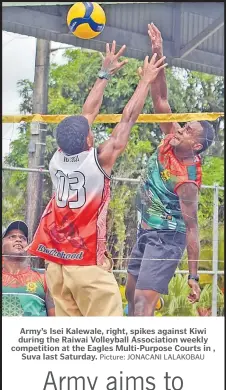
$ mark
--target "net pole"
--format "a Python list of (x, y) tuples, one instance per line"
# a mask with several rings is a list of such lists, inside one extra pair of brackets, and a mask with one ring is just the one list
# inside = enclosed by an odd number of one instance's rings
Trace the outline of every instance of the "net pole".
[(219, 238), (218, 231), (218, 215), (219, 211), (218, 206), (219, 192), (219, 188), (217, 184), (215, 184), (213, 194), (213, 247), (213, 262), (212, 269), (213, 273), (212, 288), (212, 316), (216, 317), (217, 315), (217, 299), (218, 279), (218, 242)]

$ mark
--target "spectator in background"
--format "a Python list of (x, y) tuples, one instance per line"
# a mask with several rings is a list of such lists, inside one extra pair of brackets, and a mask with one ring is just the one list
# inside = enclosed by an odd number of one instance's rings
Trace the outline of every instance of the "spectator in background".
[(45, 277), (45, 269), (43, 273), (31, 268), (29, 260), (26, 254), (26, 249), (28, 245), (28, 226), (22, 221), (14, 221), (7, 227), (2, 236), (2, 316), (55, 316), (55, 312), (54, 303), (47, 288)]

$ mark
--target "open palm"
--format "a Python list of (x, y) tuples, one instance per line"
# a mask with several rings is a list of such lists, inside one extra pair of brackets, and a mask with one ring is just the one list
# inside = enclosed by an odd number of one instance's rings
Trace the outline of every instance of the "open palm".
[(110, 50), (110, 46), (108, 42), (106, 45), (106, 56), (103, 58), (102, 69), (107, 72), (111, 75), (115, 74), (118, 70), (122, 68), (128, 61), (129, 60), (124, 60), (120, 62), (119, 63), (119, 58), (121, 57), (124, 52), (126, 48), (126, 45), (123, 45), (116, 55), (115, 53), (116, 49), (116, 41), (113, 41), (111, 48)]

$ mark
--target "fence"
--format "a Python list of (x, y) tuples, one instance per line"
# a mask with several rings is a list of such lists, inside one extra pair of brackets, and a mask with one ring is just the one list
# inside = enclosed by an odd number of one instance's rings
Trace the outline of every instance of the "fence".
[[(211, 276), (212, 288), (211, 311), (213, 316), (217, 316), (218, 279), (224, 277), (223, 265), (224, 263), (222, 254), (219, 254), (219, 244), (221, 244), (221, 239), (219, 233), (222, 235), (223, 221), (222, 217), (219, 218), (219, 205), (220, 193), (225, 189), (215, 184), (211, 186), (203, 185), (201, 191), (213, 191), (213, 196), (206, 196), (206, 202), (210, 202), (212, 209), (212, 235), (209, 249), (201, 249), (200, 268), (204, 268), (204, 264), (208, 263), (208, 267), (212, 269), (201, 269), (199, 272), (201, 276), (206, 275)], [(126, 227), (125, 231), (121, 231), (121, 248), (118, 244), (116, 250), (114, 249), (115, 239), (114, 234), (108, 236), (108, 243), (114, 253), (113, 257), (117, 262), (114, 272), (117, 278), (127, 273), (127, 265), (129, 258), (129, 253), (132, 245), (136, 238), (136, 217), (134, 212), (135, 208), (130, 206), (130, 210), (123, 210), (129, 215), (132, 211), (133, 215), (132, 219), (133, 227), (129, 218), (130, 224)], [(224, 113), (220, 112), (210, 113), (192, 113), (152, 114), (141, 114), (136, 123), (152, 123), (175, 122), (186, 122), (196, 120), (216, 121), (220, 118), (224, 117)], [(64, 119), (67, 115), (47, 115), (33, 114), (31, 115), (5, 115), (2, 119), (2, 123), (18, 123), (25, 122), (33, 124), (35, 131), (38, 124), (56, 124)], [(34, 169), (30, 168), (10, 167), (4, 166), (2, 171), (20, 171), (25, 173), (34, 172), (34, 180), (37, 180), (37, 173), (44, 175), (48, 174), (48, 170), (41, 168), (35, 168), (43, 165), (38, 163)], [(117, 185), (123, 188), (124, 184), (133, 186), (139, 183), (139, 179), (133, 179), (118, 177), (114, 177), (112, 181), (113, 185), (113, 194), (112, 199), (114, 200), (117, 193), (114, 183), (118, 183)], [(114, 114), (101, 114), (96, 117), (95, 123), (116, 123), (120, 121), (122, 115)], [(181, 266), (175, 273), (183, 275), (188, 273), (183, 261)], [(128, 202), (134, 202), (131, 194)], [(126, 252), (125, 247), (126, 240), (129, 248)], [(113, 225), (118, 216), (113, 216)], [(121, 228), (119, 219), (118, 224), (118, 231)], [(3, 190), (4, 188), (4, 176), (3, 178)], [(121, 194), (119, 190), (119, 200)], [(42, 130), (47, 131), (44, 127)], [(36, 145), (41, 144), (39, 141)], [(123, 206), (126, 207), (125, 203)]]
[[(201, 194), (205, 191), (213, 191), (213, 195), (212, 200), (207, 196), (211, 204), (213, 209), (212, 232), (212, 245), (211, 243), (212, 251), (212, 270), (200, 270), (199, 272), (200, 276), (205, 275), (210, 275), (212, 278), (212, 316), (216, 316), (218, 304), (217, 300), (218, 292), (218, 277), (224, 277), (224, 272), (222, 268), (223, 262), (223, 256), (219, 257), (219, 246), (220, 242), (219, 233), (219, 229), (223, 227), (223, 222), (219, 221), (219, 194), (224, 191), (224, 187), (219, 186), (216, 184), (212, 185), (203, 185), (201, 189)], [(38, 172), (43, 175), (50, 173), (48, 170), (40, 169), (34, 169), (15, 167), (11, 167), (3, 166), (3, 171), (7, 171), (34, 172)], [(120, 260), (114, 271), (117, 279), (119, 275), (123, 275), (127, 273), (126, 269), (128, 261), (128, 256), (124, 259), (125, 261), (123, 263), (123, 255), (121, 255)], [(133, 186), (139, 184), (139, 179), (134, 179), (114, 177), (112, 179), (112, 183), (126, 183)], [(175, 274), (182, 274), (180, 275), (188, 274), (188, 269), (178, 269)], [(204, 259), (202, 258), (199, 263), (202, 269), (202, 263), (209, 261), (210, 263), (210, 259)], [(136, 222), (134, 222), (134, 232), (136, 229)], [(121, 265), (124, 263), (124, 266)], [(114, 199), (114, 193), (113, 196)]]

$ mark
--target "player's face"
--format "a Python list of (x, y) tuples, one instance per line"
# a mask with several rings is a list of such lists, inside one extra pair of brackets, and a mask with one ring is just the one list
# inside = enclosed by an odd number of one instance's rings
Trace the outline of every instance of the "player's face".
[(27, 245), (27, 239), (22, 231), (15, 229), (7, 233), (7, 235), (3, 238), (2, 245), (2, 251), (3, 255), (23, 255), (25, 254), (25, 250), (24, 250)]
[(201, 125), (199, 122), (193, 121), (194, 122), (189, 122), (184, 125), (184, 127), (178, 129), (175, 133), (175, 135), (171, 141), (170, 144), (176, 148), (181, 151), (189, 151), (193, 152), (197, 151), (201, 149), (202, 145), (199, 140), (203, 130)]

